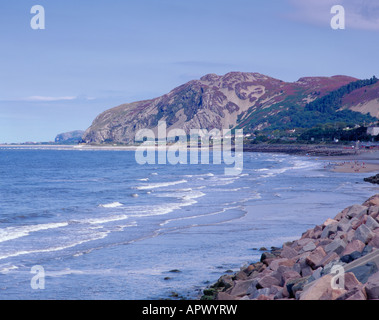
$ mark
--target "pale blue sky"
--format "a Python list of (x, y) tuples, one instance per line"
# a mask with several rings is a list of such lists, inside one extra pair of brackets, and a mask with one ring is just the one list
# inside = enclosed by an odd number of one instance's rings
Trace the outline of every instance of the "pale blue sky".
[[(224, 74), (231, 71), (258, 72), (287, 81), (295, 81), (302, 76), (327, 76), (342, 74), (363, 78), (379, 75), (377, 59), (379, 48), (379, 5), (376, 0), (232, 0), (110, 0), (106, 1), (60, 0), (0, 0), (0, 142), (52, 141), (58, 133), (78, 129), (86, 129), (100, 112), (123, 103), (157, 97), (190, 80), (199, 78), (208, 73)], [(335, 4), (342, 4), (346, 11), (346, 30), (332, 30), (330, 8)], [(46, 17), (46, 30), (34, 30), (30, 27), (31, 7), (37, 4), (44, 6)]]

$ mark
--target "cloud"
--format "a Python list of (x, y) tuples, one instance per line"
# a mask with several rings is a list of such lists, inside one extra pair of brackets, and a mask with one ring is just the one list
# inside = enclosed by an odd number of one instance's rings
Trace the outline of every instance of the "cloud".
[(19, 99), (23, 101), (36, 102), (48, 102), (63, 101), (76, 100), (77, 98), (78, 97), (74, 96), (56, 97), (42, 96), (33, 96), (21, 99)]
[(331, 18), (332, 18), (331, 9), (334, 5), (342, 5), (345, 10), (345, 15), (346, 29), (370, 30), (379, 31), (379, 1), (367, 0), (291, 0), (287, 0), (290, 5), (294, 8), (294, 11), (286, 16), (291, 19), (304, 22), (319, 25), (329, 26)]
[(61, 96), (57, 97), (49, 96), (31, 96), (22, 98), (6, 99), (0, 100), (2, 101), (15, 102), (25, 101), (23, 102), (56, 102), (65, 101), (84, 100), (89, 101), (94, 100), (97, 98), (87, 96), (85, 95), (81, 95), (77, 96)]

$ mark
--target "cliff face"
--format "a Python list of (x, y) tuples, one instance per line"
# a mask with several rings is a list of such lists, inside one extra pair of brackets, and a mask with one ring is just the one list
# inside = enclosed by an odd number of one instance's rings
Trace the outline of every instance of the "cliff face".
[[(174, 89), (169, 93), (154, 99), (124, 104), (106, 111), (99, 115), (83, 135), (83, 140), (87, 143), (98, 143), (109, 142), (132, 143), (136, 132), (140, 129), (147, 128), (155, 131), (159, 120), (166, 121), (168, 130), (175, 128), (181, 128), (187, 132), (191, 129), (226, 129), (238, 126), (249, 131), (260, 130), (271, 126), (270, 117), (277, 115), (284, 110), (288, 110), (290, 105), (304, 106), (310, 102), (357, 79), (346, 76), (320, 77), (312, 77), (302, 78), (295, 82), (288, 83), (257, 73), (251, 73), (232, 72), (222, 76), (209, 74), (197, 80), (191, 81)], [(360, 101), (359, 97), (352, 97), (349, 101), (349, 110), (358, 106), (356, 99)], [(370, 106), (375, 116), (379, 114), (379, 105), (377, 101), (375, 106)], [(367, 107), (361, 107), (366, 113)], [(284, 119), (281, 121), (291, 121), (291, 119)]]
[(72, 131), (64, 133), (58, 134), (55, 139), (55, 143), (76, 143), (80, 141), (84, 133), (84, 131), (80, 130), (74, 130), (76, 131)]

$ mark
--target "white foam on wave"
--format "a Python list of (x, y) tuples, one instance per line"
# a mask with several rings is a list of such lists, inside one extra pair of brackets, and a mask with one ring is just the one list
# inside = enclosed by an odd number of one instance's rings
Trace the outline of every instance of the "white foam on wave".
[(140, 186), (135, 187), (135, 189), (139, 190), (143, 190), (154, 189), (164, 187), (171, 186), (179, 184), (185, 183), (188, 181), (183, 179), (181, 180), (169, 182), (154, 183)]
[(8, 227), (4, 229), (0, 229), (0, 243), (3, 242), (16, 239), (27, 236), (31, 233), (45, 230), (59, 228), (64, 227), (68, 225), (68, 222), (64, 222), (60, 223), (54, 223), (42, 224), (26, 226), (16, 227)]
[(119, 202), (111, 202), (113, 203), (104, 204), (100, 204), (99, 207), (108, 208), (114, 208), (118, 207), (123, 206), (123, 204)]
[(166, 203), (157, 205), (137, 206), (127, 208), (131, 211), (128, 217), (144, 217), (164, 215), (168, 214), (183, 207), (190, 206), (197, 203), (196, 199), (206, 195), (202, 192), (198, 191), (191, 191), (193, 192), (179, 193), (175, 195), (171, 193), (160, 194), (159, 197), (176, 197), (182, 201), (174, 203)]
[(115, 216), (106, 217), (95, 219), (84, 219), (86, 220), (77, 221), (77, 222), (93, 224), (97, 225), (98, 224), (103, 224), (116, 221), (124, 220), (128, 219), (128, 215), (113, 215)]
[(236, 207), (232, 207), (230, 208), (224, 208), (215, 212), (204, 214), (197, 215), (184, 217), (169, 219), (166, 220), (161, 223), (160, 222), (160, 226), (163, 226), (168, 224), (172, 222), (187, 220), (199, 218), (211, 216), (221, 214), (231, 209), (238, 208)]
[(93, 234), (91, 238), (87, 239), (83, 239), (73, 243), (61, 246), (45, 248), (43, 249), (17, 251), (17, 252), (10, 253), (0, 256), (0, 260), (1, 260), (22, 255), (41, 253), (46, 253), (60, 251), (62, 250), (71, 248), (87, 242), (98, 240), (102, 239), (106, 237), (110, 231), (106, 231), (104, 232), (100, 232), (96, 234)]
[(11, 265), (10, 266), (4, 267), (1, 269), (0, 268), (0, 273), (2, 274), (6, 274), (12, 271), (13, 270), (17, 270), (18, 268), (17, 266)]

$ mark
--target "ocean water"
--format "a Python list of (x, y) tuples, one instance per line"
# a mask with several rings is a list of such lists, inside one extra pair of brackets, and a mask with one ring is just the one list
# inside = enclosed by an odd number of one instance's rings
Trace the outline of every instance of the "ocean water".
[[(228, 270), (237, 271), (242, 265), (259, 260), (261, 252), (256, 248), (282, 245), (286, 241), (296, 239), (306, 230), (335, 215), (347, 206), (364, 201), (379, 190), (376, 186), (363, 182), (363, 178), (370, 174), (354, 174), (334, 173), (324, 169), (326, 161), (305, 157), (276, 154), (244, 153), (244, 168), (239, 176), (224, 176), (224, 165), (137, 165), (133, 151), (77, 150), (42, 150), (15, 148), (2, 148), (0, 155), (0, 299), (155, 299), (170, 298), (174, 291), (180, 298), (193, 299), (198, 298), (203, 288), (215, 281)], [(36, 274), (30, 272), (35, 265), (44, 269), (44, 289), (33, 289), (31, 285)]]

